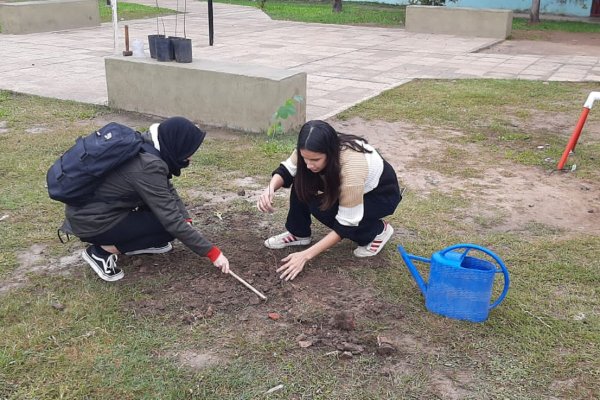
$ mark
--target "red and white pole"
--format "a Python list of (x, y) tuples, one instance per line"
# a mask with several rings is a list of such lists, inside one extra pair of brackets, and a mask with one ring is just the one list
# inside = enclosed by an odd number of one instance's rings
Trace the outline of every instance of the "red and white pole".
[(600, 92), (591, 92), (588, 97), (584, 104), (583, 109), (577, 124), (559, 162), (556, 169), (560, 170), (563, 169), (569, 155), (574, 150), (588, 115), (593, 105), (594, 101), (600, 100)]

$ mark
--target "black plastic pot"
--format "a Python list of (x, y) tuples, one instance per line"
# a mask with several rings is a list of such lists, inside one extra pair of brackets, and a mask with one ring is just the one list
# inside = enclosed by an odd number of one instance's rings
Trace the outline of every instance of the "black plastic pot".
[(150, 54), (151, 58), (157, 59), (156, 58), (156, 39), (159, 38), (164, 38), (165, 36), (166, 35), (154, 34), (152, 35), (148, 35), (148, 39)]
[(171, 41), (173, 45), (175, 61), (179, 63), (192, 63), (192, 50), (191, 39), (186, 38), (174, 37), (170, 37)]
[(172, 41), (168, 38), (164, 37), (160, 37), (155, 39), (156, 49), (156, 57), (157, 61), (172, 61), (174, 58), (173, 46)]

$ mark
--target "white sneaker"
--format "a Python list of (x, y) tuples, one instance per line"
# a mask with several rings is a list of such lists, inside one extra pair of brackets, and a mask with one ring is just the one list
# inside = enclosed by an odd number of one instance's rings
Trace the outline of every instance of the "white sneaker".
[(272, 237), (264, 241), (264, 245), (268, 248), (273, 249), (282, 249), (290, 246), (307, 245), (311, 243), (311, 237), (303, 237), (305, 238), (297, 237), (287, 231), (283, 233)]
[(160, 254), (165, 253), (171, 251), (173, 247), (172, 246), (170, 242), (168, 242), (164, 245), (159, 247), (153, 247), (142, 249), (132, 251), (124, 253), (124, 254), (128, 256), (144, 254)]
[(353, 253), (357, 257), (368, 257), (377, 255), (382, 249), (390, 238), (394, 232), (393, 227), (385, 221), (383, 221), (384, 225), (383, 231), (374, 238), (372, 242), (371, 242), (365, 246), (360, 246), (355, 249)]

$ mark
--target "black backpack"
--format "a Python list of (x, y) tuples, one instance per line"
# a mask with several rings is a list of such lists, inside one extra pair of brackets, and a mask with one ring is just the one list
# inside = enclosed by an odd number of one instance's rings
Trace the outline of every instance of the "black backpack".
[(50, 198), (70, 205), (77, 206), (85, 204), (92, 200), (95, 191), (106, 174), (141, 152), (144, 141), (140, 133), (124, 125), (112, 122), (85, 137), (79, 137), (74, 145), (59, 158), (54, 163), (47, 172), (47, 187)]

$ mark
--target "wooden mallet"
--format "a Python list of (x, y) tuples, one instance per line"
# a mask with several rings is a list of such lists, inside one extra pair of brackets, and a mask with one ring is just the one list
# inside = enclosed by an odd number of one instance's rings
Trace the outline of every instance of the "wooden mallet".
[(126, 25), (124, 26), (125, 32), (125, 45), (126, 49), (123, 52), (123, 56), (132, 56), (133, 54), (133, 53), (129, 48), (129, 29), (128, 25)]

